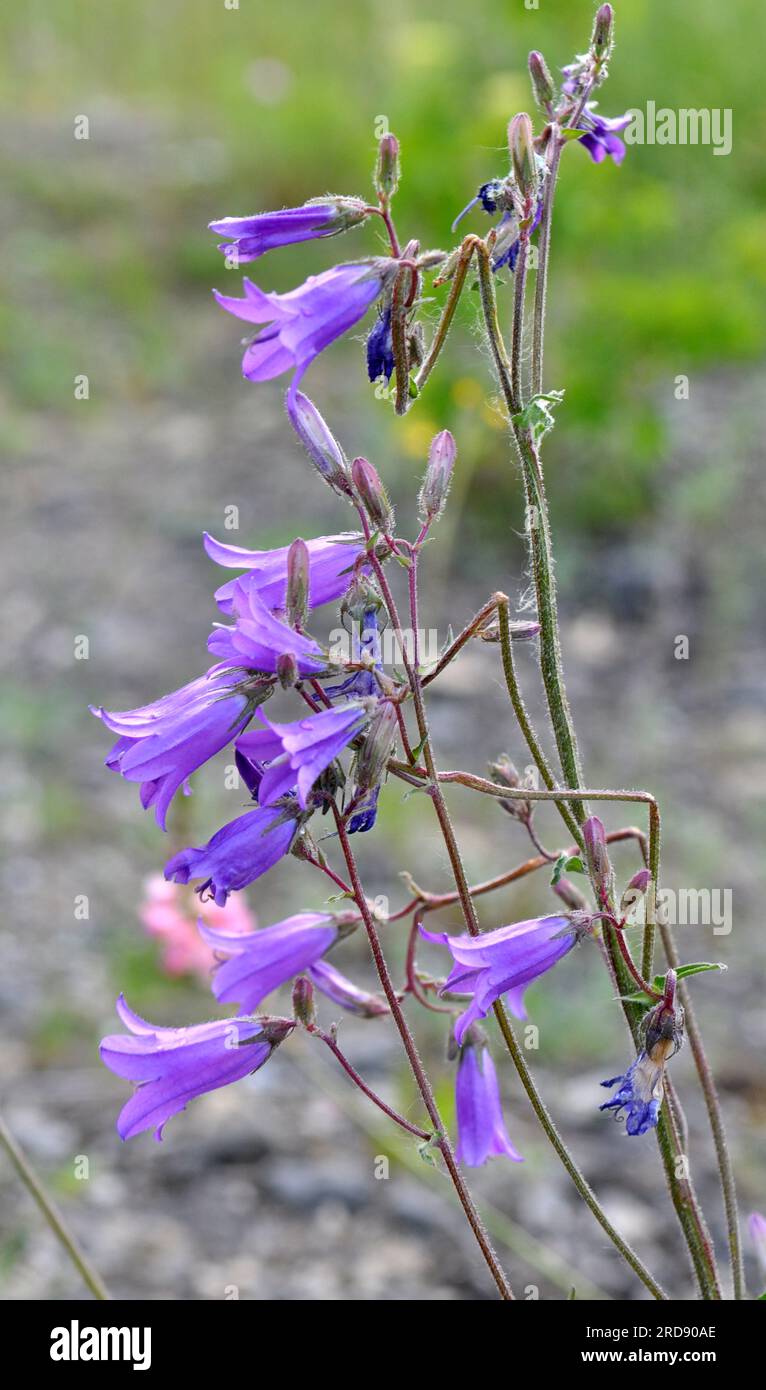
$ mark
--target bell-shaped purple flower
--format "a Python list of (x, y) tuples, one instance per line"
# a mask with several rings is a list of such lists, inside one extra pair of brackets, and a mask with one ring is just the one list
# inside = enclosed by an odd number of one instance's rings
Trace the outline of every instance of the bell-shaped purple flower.
[(233, 582), (230, 593), (231, 613), (237, 620), (233, 628), (217, 624), (208, 640), (208, 650), (219, 658), (223, 667), (242, 667), (276, 675), (280, 668), (280, 658), (294, 656), (297, 676), (304, 677), (322, 673), (327, 668), (327, 659), (315, 641), (289, 627), (273, 614), (260, 593), (257, 578), (247, 575)]
[(200, 894), (209, 894), (219, 906), (224, 907), (229, 892), (244, 888), (267, 872), (276, 862), (289, 852), (298, 827), (297, 817), (290, 813), (290, 808), (259, 808), (244, 814), (220, 829), (204, 847), (185, 849), (174, 855), (164, 868), (164, 878), (185, 884), (195, 879), (205, 880), (197, 890)]
[(455, 1085), (458, 1138), (456, 1153), (457, 1161), (472, 1167), (481, 1166), (492, 1156), (506, 1156), (515, 1162), (522, 1162), (523, 1158), (514, 1147), (506, 1131), (502, 1110), (497, 1074), (489, 1050), (482, 1041), (473, 1041), (470, 1036), (460, 1050)]
[[(314, 608), (341, 598), (349, 586), (355, 562), (364, 549), (365, 542), (360, 533), (349, 533), (306, 540), (309, 559), (309, 607)], [(204, 532), (203, 541), (207, 554), (215, 563), (225, 568), (247, 570), (253, 584), (267, 608), (283, 610), (285, 606), (288, 546), (263, 551), (251, 550), (223, 543)], [(233, 592), (237, 582), (235, 578), (222, 586), (214, 594), (219, 607), (226, 614), (231, 614)]]
[(143, 808), (154, 806), (157, 823), (165, 830), (167, 810), (176, 792), (194, 771), (232, 740), (248, 721), (253, 709), (247, 693), (238, 687), (236, 673), (221, 674), (214, 667), (207, 674), (149, 705), (132, 710), (117, 712), (91, 707), (93, 713), (120, 736), (106, 760), (106, 765), (130, 781), (139, 783)]
[(342, 264), (309, 279), (296, 289), (285, 294), (265, 293), (245, 277), (243, 281), (245, 297), (240, 299), (213, 292), (222, 308), (247, 322), (264, 326), (247, 347), (242, 362), (243, 375), (251, 381), (270, 380), (293, 368), (294, 372), (289, 394), (294, 395), (305, 371), (320, 352), (356, 324), (379, 296), (398, 264), (392, 259), (378, 258), (367, 263)]
[(338, 924), (336, 918), (326, 913), (302, 912), (271, 926), (243, 935), (210, 928), (200, 921), (199, 930), (205, 942), (217, 952), (224, 952), (231, 957), (216, 969), (212, 982), (213, 993), (220, 1003), (236, 1003), (246, 1012), (254, 1010), (267, 995), (315, 963), (338, 939)]
[(275, 1047), (291, 1032), (295, 1025), (292, 1020), (230, 1018), (182, 1028), (155, 1027), (132, 1012), (121, 995), (116, 1003), (117, 1013), (129, 1032), (105, 1037), (100, 1046), (101, 1059), (115, 1074), (136, 1083), (136, 1090), (119, 1115), (117, 1126), (121, 1139), (126, 1140), (148, 1129), (154, 1129), (158, 1142), (169, 1118), (183, 1110), (193, 1098), (231, 1083), (257, 1070), (267, 1061)]
[(336, 235), (365, 220), (369, 214), (363, 201), (352, 198), (329, 198), (310, 202), (299, 207), (241, 217), (229, 217), (211, 222), (208, 228), (227, 239), (217, 248), (226, 256), (234, 255), (239, 263), (254, 261), (268, 251), (282, 246)]
[(453, 968), (441, 991), (472, 995), (470, 1006), (458, 1019), (455, 1028), (455, 1038), (461, 1045), (471, 1024), (486, 1016), (496, 1000), (504, 995), (512, 1012), (517, 1018), (526, 1018), (523, 1001), (524, 991), (530, 982), (548, 970), (573, 948), (578, 933), (570, 918), (563, 916), (547, 916), (516, 923), (476, 937), (468, 935), (452, 936), (444, 932), (430, 933), (421, 926), (421, 934), (428, 940), (449, 946), (454, 962)]
[(238, 743), (236, 749), (252, 762), (269, 764), (261, 779), (258, 794), (259, 803), (265, 807), (297, 787), (298, 804), (306, 810), (309, 793), (317, 779), (363, 727), (367, 720), (367, 713), (361, 704), (350, 702), (306, 717), (292, 723), (276, 723), (269, 720), (261, 710), (258, 718), (268, 727), (251, 729)]
[(581, 118), (580, 126), (585, 132), (578, 141), (586, 147), (594, 163), (600, 164), (609, 156), (618, 166), (622, 161), (626, 152), (625, 145), (617, 133), (625, 129), (631, 122), (630, 114), (615, 118), (608, 118), (598, 115), (589, 103)]
[(309, 967), (309, 975), (318, 990), (335, 1003), (349, 1012), (365, 1018), (380, 1016), (390, 1012), (389, 1005), (381, 995), (362, 990), (327, 961), (319, 960)]

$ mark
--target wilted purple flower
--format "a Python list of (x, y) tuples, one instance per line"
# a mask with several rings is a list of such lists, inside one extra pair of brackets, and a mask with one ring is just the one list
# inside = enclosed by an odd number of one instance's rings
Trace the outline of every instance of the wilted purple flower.
[(664, 1091), (663, 1066), (653, 1062), (643, 1050), (624, 1074), (600, 1083), (606, 1088), (618, 1086), (618, 1090), (612, 1099), (599, 1106), (600, 1110), (614, 1109), (619, 1113), (625, 1111), (626, 1131), (629, 1136), (639, 1136), (657, 1124)]
[(222, 827), (204, 847), (183, 849), (166, 864), (164, 874), (166, 879), (185, 884), (198, 877), (204, 880), (196, 892), (209, 894), (220, 907), (224, 906), (229, 892), (243, 888), (260, 877), (289, 851), (298, 827), (297, 817), (280, 808), (258, 808), (248, 812)]
[(102, 1060), (115, 1074), (137, 1083), (135, 1093), (123, 1108), (116, 1124), (123, 1141), (153, 1127), (158, 1141), (169, 1118), (183, 1110), (192, 1098), (233, 1082), (259, 1069), (268, 1059), (274, 1049), (295, 1027), (293, 1020), (232, 1018), (181, 1028), (154, 1027), (132, 1012), (121, 995), (116, 1003), (117, 1013), (130, 1033), (106, 1036), (99, 1047)]
[(460, 1050), (455, 1083), (458, 1141), (456, 1151), (457, 1160), (469, 1166), (481, 1166), (492, 1156), (506, 1156), (515, 1162), (522, 1162), (523, 1158), (515, 1149), (506, 1131), (502, 1110), (497, 1074), (489, 1050), (483, 1042), (471, 1040), (470, 1036)]
[(356, 324), (380, 295), (390, 275), (395, 272), (397, 264), (393, 259), (378, 258), (367, 263), (342, 264), (309, 279), (296, 289), (285, 294), (264, 293), (245, 276), (243, 283), (246, 297), (239, 299), (214, 292), (217, 301), (225, 310), (250, 323), (265, 325), (246, 348), (242, 364), (243, 376), (254, 381), (270, 380), (291, 369), (295, 371), (289, 394), (294, 395), (308, 366), (321, 351)]
[(497, 198), (503, 186), (503, 180), (493, 179), (483, 184), (475, 195), (453, 221), (451, 231), (455, 233), (460, 223), (467, 214), (479, 203), (488, 214), (494, 215), (498, 208)]
[(201, 936), (214, 950), (226, 952), (231, 958), (216, 968), (211, 986), (216, 999), (222, 1003), (236, 1003), (246, 1012), (253, 1010), (274, 990), (316, 962), (338, 940), (339, 928), (336, 918), (326, 913), (302, 912), (270, 926), (243, 935), (207, 927), (201, 920), (198, 925)]
[[(306, 541), (310, 570), (309, 605), (313, 608), (338, 600), (348, 588), (354, 563), (363, 550), (365, 542), (361, 534), (349, 532), (325, 537), (319, 537)], [(251, 550), (217, 541), (207, 533), (203, 534), (203, 542), (208, 556), (217, 564), (225, 568), (248, 570), (253, 586), (268, 609), (281, 609), (285, 608), (288, 546), (263, 551)], [(223, 612), (230, 614), (233, 610), (232, 597), (237, 579), (225, 583), (215, 593), (216, 602)]]
[(383, 376), (389, 382), (395, 366), (392, 333), (392, 311), (390, 303), (381, 312), (367, 339), (366, 348), (368, 376), (370, 381), (375, 382)]
[(236, 623), (233, 627), (217, 625), (208, 640), (208, 650), (218, 657), (223, 667), (241, 667), (273, 674), (278, 672), (280, 659), (288, 655), (294, 656), (298, 676), (303, 677), (321, 673), (326, 669), (327, 660), (314, 640), (290, 628), (273, 614), (261, 596), (257, 577), (247, 575), (235, 581), (228, 597)]
[(356, 224), (365, 221), (368, 215), (365, 205), (361, 200), (350, 198), (331, 198), (309, 202), (303, 206), (238, 218), (229, 217), (209, 223), (209, 229), (228, 239), (217, 248), (228, 257), (234, 254), (240, 263), (253, 261), (269, 250), (282, 246), (335, 235), (345, 231)]
[(237, 750), (252, 762), (269, 764), (260, 781), (258, 798), (261, 805), (268, 805), (296, 787), (299, 805), (305, 810), (309, 794), (317, 779), (362, 728), (367, 720), (367, 712), (361, 704), (350, 702), (331, 709), (326, 709), (294, 722), (286, 723), (271, 722), (261, 711), (259, 717), (267, 728), (254, 728), (237, 743)]
[(455, 1024), (455, 1039), (461, 1044), (470, 1025), (487, 1014), (495, 1001), (505, 994), (512, 1013), (520, 1019), (526, 1018), (523, 1000), (524, 990), (530, 982), (548, 970), (574, 946), (578, 938), (578, 931), (571, 919), (564, 916), (547, 916), (506, 926), (477, 937), (467, 935), (451, 936), (445, 932), (430, 933), (421, 926), (421, 934), (428, 940), (448, 946), (455, 962), (452, 970), (441, 991), (473, 995), (470, 1006)]
[(165, 830), (167, 810), (176, 792), (193, 772), (222, 748), (240, 732), (252, 714), (252, 701), (240, 684), (236, 673), (219, 674), (214, 667), (207, 674), (149, 705), (118, 713), (91, 706), (91, 711), (120, 736), (106, 760), (106, 765), (130, 781), (141, 783), (140, 795), (143, 808), (154, 806), (157, 823)]
[[(490, 216), (501, 210), (502, 215), (497, 226), (497, 238), (492, 254), (492, 269), (496, 271), (507, 265), (513, 273), (518, 259), (520, 244), (516, 209), (513, 199), (512, 185), (509, 180), (493, 179), (482, 185), (476, 195), (459, 214), (451, 226), (453, 232), (467, 213), (479, 203)], [(542, 199), (538, 198), (534, 216), (529, 232), (530, 237), (537, 228), (542, 216)]]
[(579, 142), (585, 146), (594, 162), (600, 165), (609, 155), (618, 166), (622, 161), (626, 153), (625, 144), (616, 133), (625, 129), (632, 121), (629, 113), (617, 118), (602, 117), (595, 112), (593, 105), (589, 103), (582, 114), (580, 126), (586, 133), (581, 136)]
[(601, 1105), (600, 1110), (614, 1109), (618, 1116), (624, 1109), (627, 1135), (637, 1136), (656, 1126), (664, 1093), (664, 1075), (667, 1062), (680, 1046), (683, 1038), (683, 1009), (675, 1004), (676, 974), (672, 971), (667, 971), (664, 997), (644, 1017), (641, 1024), (645, 1034), (645, 1046), (626, 1073), (601, 1083), (608, 1088), (617, 1086), (618, 1090), (611, 1100)]
[(309, 967), (309, 974), (317, 989), (339, 1006), (356, 1015), (367, 1018), (384, 1015), (390, 1012), (388, 1004), (382, 996), (362, 990), (327, 961), (319, 960)]

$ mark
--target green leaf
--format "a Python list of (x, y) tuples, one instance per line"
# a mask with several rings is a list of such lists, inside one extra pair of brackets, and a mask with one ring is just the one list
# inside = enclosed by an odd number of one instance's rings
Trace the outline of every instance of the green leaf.
[(410, 374), (408, 385), (408, 392), (409, 398), (414, 400), (419, 397), (420, 391), (414, 375)]
[(554, 866), (551, 882), (551, 886), (555, 886), (560, 880), (562, 876), (565, 872), (570, 872), (583, 874), (587, 873), (582, 860), (579, 856), (568, 857), (566, 852), (562, 852), (559, 856)]
[(535, 443), (539, 442), (554, 425), (553, 409), (563, 400), (564, 391), (555, 390), (533, 396), (526, 406), (511, 418), (522, 430), (529, 430)]
[[(728, 968), (725, 964), (720, 962), (716, 963), (699, 962), (682, 965), (677, 969), (677, 978), (680, 980), (699, 973), (710, 971), (724, 971)], [(659, 990), (664, 988), (665, 979), (665, 975), (659, 975), (654, 977), (653, 984), (655, 988)]]
[(582, 138), (583, 135), (587, 133), (586, 131), (575, 127), (569, 127), (559, 131), (559, 138), (566, 142)]

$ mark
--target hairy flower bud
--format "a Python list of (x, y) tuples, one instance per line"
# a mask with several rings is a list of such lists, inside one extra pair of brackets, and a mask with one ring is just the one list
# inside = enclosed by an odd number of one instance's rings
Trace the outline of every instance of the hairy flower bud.
[(387, 133), (380, 141), (375, 176), (375, 186), (378, 192), (389, 198), (395, 194), (397, 190), (400, 176), (399, 143), (395, 136), (391, 133)]
[(528, 65), (533, 91), (537, 104), (544, 110), (548, 112), (553, 104), (555, 93), (552, 77), (542, 54), (538, 51), (531, 51), (528, 58)]
[(294, 653), (283, 653), (278, 658), (276, 664), (276, 673), (283, 689), (289, 689), (295, 686), (299, 678), (299, 671), (296, 659)]
[(297, 392), (292, 396), (288, 392), (287, 401), (287, 412), (294, 429), (314, 465), (322, 477), (335, 492), (347, 499), (351, 499), (352, 491), (345, 457), (341, 448), (318, 410), (311, 400), (301, 392)]
[(595, 58), (601, 61), (608, 57), (613, 39), (614, 13), (611, 4), (606, 3), (600, 6), (595, 16), (593, 32), (591, 42), (591, 49)]
[(359, 498), (363, 504), (374, 527), (389, 535), (394, 522), (394, 513), (377, 471), (369, 461), (362, 457), (358, 457), (352, 462), (351, 473), (353, 483)]
[(379, 784), (391, 751), (397, 727), (397, 714), (395, 706), (389, 701), (382, 701), (378, 704), (357, 757), (355, 774), (357, 791), (363, 793), (370, 790)]
[(642, 869), (635, 874), (626, 887), (620, 902), (620, 915), (626, 917), (646, 893), (651, 880), (651, 872), (647, 869)]
[(522, 195), (527, 200), (533, 200), (537, 194), (538, 176), (531, 121), (527, 113), (520, 113), (511, 120), (508, 129), (508, 139), (512, 166), (515, 178)]
[(607, 847), (605, 827), (597, 816), (590, 816), (582, 826), (586, 853), (591, 877), (598, 896), (600, 905), (603, 905), (610, 894), (613, 878)]
[(307, 976), (301, 974), (295, 981), (292, 993), (292, 1000), (294, 1016), (297, 1021), (307, 1027), (313, 1026), (316, 1016), (313, 985)]
[[(519, 789), (522, 785), (521, 777), (507, 754), (502, 754), (495, 762), (488, 765), (492, 781), (501, 786), (506, 786), (513, 789)], [(530, 801), (519, 798), (505, 800), (501, 799), (499, 804), (509, 815), (523, 823), (528, 823), (533, 813), (533, 807)]]
[(298, 538), (292, 542), (288, 550), (287, 559), (286, 612), (288, 623), (297, 629), (302, 630), (307, 620), (309, 608), (310, 561), (308, 547), (302, 539)]
[(428, 464), (419, 495), (418, 508), (421, 521), (430, 522), (438, 518), (443, 510), (446, 502), (456, 455), (456, 446), (454, 438), (450, 431), (445, 429), (435, 436), (430, 446)]

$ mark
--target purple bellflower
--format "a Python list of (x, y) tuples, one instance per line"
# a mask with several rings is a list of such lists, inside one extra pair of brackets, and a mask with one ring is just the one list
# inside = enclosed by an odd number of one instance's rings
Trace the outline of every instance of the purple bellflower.
[(210, 928), (199, 922), (199, 931), (205, 942), (215, 950), (227, 953), (231, 957), (216, 969), (212, 983), (213, 994), (220, 1003), (236, 1003), (246, 1012), (252, 1011), (274, 990), (314, 964), (339, 938), (338, 920), (330, 914), (302, 912), (273, 925), (247, 934), (238, 934)]
[(120, 737), (106, 758), (106, 765), (130, 781), (139, 783), (143, 808), (154, 806), (157, 823), (165, 830), (167, 812), (174, 795), (192, 773), (240, 733), (252, 715), (252, 704), (246, 691), (239, 685), (236, 673), (221, 674), (214, 667), (207, 674), (149, 705), (132, 710), (117, 712), (91, 707), (92, 712)]
[(524, 991), (530, 982), (548, 970), (573, 948), (578, 938), (578, 929), (570, 918), (565, 916), (547, 916), (517, 923), (474, 937), (468, 935), (452, 936), (444, 932), (431, 933), (421, 927), (421, 934), (425, 939), (448, 946), (454, 959), (453, 968), (441, 991), (472, 995), (471, 1003), (455, 1024), (455, 1039), (461, 1045), (467, 1031), (476, 1020), (486, 1017), (494, 1002), (505, 995), (511, 1011), (518, 1019), (526, 1018), (523, 1000)]
[(261, 712), (260, 718), (267, 728), (255, 728), (237, 744), (237, 750), (252, 762), (270, 764), (262, 776), (258, 790), (258, 801), (263, 806), (271, 804), (296, 787), (299, 805), (305, 811), (311, 790), (318, 778), (362, 728), (367, 719), (366, 710), (360, 704), (351, 702), (331, 709), (326, 709), (291, 723), (274, 723)]
[(254, 382), (268, 380), (295, 369), (288, 396), (294, 396), (304, 372), (321, 351), (355, 325), (379, 297), (397, 265), (396, 260), (379, 258), (366, 263), (341, 264), (308, 280), (296, 289), (285, 294), (265, 293), (245, 277), (243, 281), (245, 296), (241, 299), (214, 293), (220, 306), (237, 317), (253, 324), (264, 325), (247, 347), (242, 362), (243, 375)]
[(239, 263), (254, 261), (268, 251), (282, 246), (336, 235), (367, 219), (368, 213), (365, 205), (361, 200), (350, 198), (330, 198), (312, 201), (302, 206), (243, 217), (229, 217), (211, 222), (208, 228), (227, 239), (217, 248), (226, 255), (235, 257)]
[[(360, 533), (348, 533), (306, 540), (309, 559), (309, 607), (314, 608), (341, 598), (350, 584), (354, 562), (364, 549), (364, 539)], [(263, 551), (251, 550), (223, 543), (204, 532), (203, 541), (206, 552), (215, 563), (225, 568), (247, 570), (263, 602), (270, 609), (285, 609), (288, 546)], [(232, 596), (237, 580), (231, 580), (216, 591), (215, 598), (220, 609), (227, 614), (232, 614)]]
[(260, 593), (257, 576), (248, 575), (235, 580), (230, 592), (231, 613), (237, 620), (233, 628), (217, 624), (208, 640), (208, 650), (219, 659), (223, 668), (242, 667), (273, 674), (279, 670), (280, 659), (288, 655), (294, 657), (298, 676), (303, 677), (319, 674), (327, 668), (327, 660), (315, 641), (289, 627), (273, 614)]
[(390, 1010), (387, 1001), (379, 994), (373, 994), (359, 988), (326, 960), (319, 960), (309, 967), (308, 974), (318, 990), (335, 1003), (349, 1012), (367, 1018), (388, 1014)]
[(274, 1049), (295, 1027), (293, 1020), (232, 1018), (181, 1028), (155, 1027), (132, 1012), (121, 994), (116, 1005), (118, 1016), (130, 1032), (106, 1036), (100, 1044), (100, 1054), (107, 1067), (117, 1075), (136, 1083), (135, 1093), (122, 1109), (117, 1122), (118, 1132), (124, 1141), (148, 1129), (154, 1129), (158, 1142), (169, 1118), (183, 1110), (193, 1098), (231, 1083), (257, 1070), (267, 1061)]
[(505, 1156), (516, 1162), (523, 1162), (523, 1158), (514, 1147), (507, 1133), (503, 1116), (497, 1075), (491, 1055), (483, 1040), (474, 1039), (470, 1034), (460, 1049), (455, 1086), (458, 1139), (456, 1155), (458, 1161), (472, 1167), (481, 1166), (492, 1156)]
[(199, 878), (205, 880), (196, 891), (201, 894), (209, 894), (220, 908), (226, 904), (228, 893), (245, 887), (260, 877), (289, 852), (298, 828), (298, 819), (291, 808), (259, 808), (248, 812), (222, 827), (204, 847), (183, 849), (165, 865), (164, 878), (183, 884)]
[(578, 141), (586, 147), (594, 163), (600, 164), (609, 156), (618, 166), (622, 161), (626, 152), (626, 146), (617, 133), (623, 131), (631, 122), (630, 114), (615, 118), (602, 117), (595, 112), (591, 103), (586, 107), (581, 118), (581, 127), (585, 132)]
[(766, 1275), (766, 1218), (759, 1212), (752, 1212), (747, 1219), (748, 1231), (757, 1257), (760, 1270), (762, 1275)]

